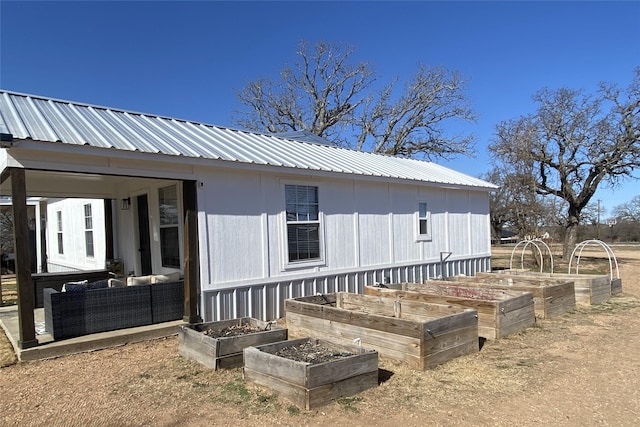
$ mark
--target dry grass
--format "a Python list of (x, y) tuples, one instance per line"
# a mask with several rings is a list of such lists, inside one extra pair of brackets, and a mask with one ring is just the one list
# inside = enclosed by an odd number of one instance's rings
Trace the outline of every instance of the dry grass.
[[(380, 386), (313, 411), (300, 410), (270, 391), (243, 383), (241, 369), (213, 371), (178, 355), (176, 337), (44, 361), (16, 364), (0, 370), (0, 425), (150, 425), (173, 426), (248, 425), (339, 425), (370, 426), (402, 424), (407, 426), (430, 425), (638, 425), (640, 421), (640, 403), (638, 399), (637, 355), (640, 351), (640, 342), (635, 338), (640, 332), (640, 252), (622, 253), (621, 269), (625, 294), (598, 306), (582, 307), (561, 317), (539, 321), (534, 327), (496, 341), (486, 341), (479, 353), (458, 358), (429, 371), (415, 371), (398, 362), (380, 358)], [(593, 253), (595, 269), (602, 261)]]
[(2, 368), (13, 364), (17, 362), (17, 359), (13, 347), (7, 337), (3, 329), (0, 327), (0, 368)]

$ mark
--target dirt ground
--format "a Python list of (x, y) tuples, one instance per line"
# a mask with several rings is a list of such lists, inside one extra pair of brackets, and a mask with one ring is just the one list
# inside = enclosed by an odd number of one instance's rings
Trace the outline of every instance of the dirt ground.
[[(316, 410), (301, 410), (266, 390), (244, 384), (241, 369), (213, 371), (179, 356), (175, 337), (44, 361), (18, 363), (0, 369), (0, 425), (7, 426), (196, 426), (333, 425), (372, 426), (479, 425), (512, 426), (553, 425), (567, 426), (590, 425), (640, 426), (640, 249), (616, 248), (624, 294), (598, 306), (582, 307), (562, 317), (538, 321), (535, 327), (499, 340), (485, 342), (479, 353), (458, 358), (429, 371), (415, 371), (388, 359), (380, 358), (380, 385), (350, 398), (342, 399)], [(498, 252), (494, 265), (507, 262)], [(555, 270), (565, 272), (566, 266)]]

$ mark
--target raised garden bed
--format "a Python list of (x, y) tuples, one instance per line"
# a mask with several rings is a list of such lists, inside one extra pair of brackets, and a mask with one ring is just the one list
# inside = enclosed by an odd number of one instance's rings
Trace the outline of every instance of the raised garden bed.
[(455, 276), (443, 281), (426, 281), (429, 283), (479, 287), (493, 289), (513, 290), (533, 293), (535, 316), (543, 319), (561, 315), (574, 309), (576, 305), (575, 287), (572, 281), (555, 280), (543, 277), (511, 276), (496, 274), (486, 274), (480, 273), (475, 276)]
[(376, 351), (353, 345), (339, 345), (335, 343), (313, 338), (304, 338), (293, 340), (244, 348), (244, 377), (245, 381), (269, 388), (277, 394), (288, 399), (298, 406), (308, 410), (324, 405), (338, 398), (354, 395), (364, 390), (378, 385), (378, 355)]
[(497, 339), (532, 326), (535, 322), (535, 316), (533, 294), (529, 292), (510, 290), (494, 289), (466, 286), (410, 283), (384, 285), (387, 288), (365, 286), (364, 291), (365, 295), (379, 296), (420, 302), (459, 305), (477, 310), (478, 316), (478, 335), (487, 339)]
[(288, 336), (287, 329), (280, 327), (275, 324), (248, 317), (244, 318), (180, 326), (178, 337), (179, 341), (179, 353), (183, 356), (200, 363), (209, 368), (213, 369), (241, 367), (243, 363), (243, 351), (246, 347), (276, 342), (286, 340)]
[(509, 276), (536, 278), (543, 278), (559, 282), (570, 281), (574, 282), (576, 303), (583, 305), (591, 305), (603, 303), (609, 299), (612, 293), (619, 294), (622, 290), (621, 279), (615, 279), (615, 284), (609, 275), (575, 274), (549, 273), (534, 272), (525, 270), (504, 270), (500, 272), (490, 273), (478, 273), (478, 277)]
[(376, 349), (380, 355), (401, 361), (416, 369), (430, 369), (455, 357), (477, 352), (479, 348), (477, 311), (459, 306), (398, 300), (389, 298), (340, 292), (285, 300), (286, 321), (290, 337), (297, 338), (313, 336), (338, 344), (347, 345), (359, 340), (362, 346)]

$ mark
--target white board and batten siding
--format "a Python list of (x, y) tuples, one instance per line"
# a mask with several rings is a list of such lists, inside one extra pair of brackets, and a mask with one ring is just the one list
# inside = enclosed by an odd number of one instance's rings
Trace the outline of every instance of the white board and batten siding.
[[(198, 192), (202, 301), (201, 311), (205, 321), (214, 321), (247, 316), (267, 320), (283, 317), (283, 299), (339, 291), (362, 293), (365, 285), (377, 283), (420, 281), (441, 276), (469, 274), (490, 269), (490, 251), (488, 209), (488, 193), (484, 190), (439, 188), (435, 186), (325, 177), (301, 177), (266, 172), (203, 170)], [(322, 238), (322, 262), (297, 268), (292, 264), (287, 265), (284, 184), (317, 186)], [(430, 214), (430, 238), (422, 241), (417, 240), (418, 205), (421, 201), (426, 203)], [(452, 255), (441, 263), (442, 252)]]
[[(47, 271), (52, 272), (58, 272), (101, 269), (106, 268), (106, 242), (104, 206), (104, 201), (100, 199), (69, 198), (60, 200), (51, 200), (47, 202), (46, 211), (46, 219)], [(85, 205), (91, 205), (91, 228), (86, 228), (85, 215)], [(93, 253), (87, 253), (87, 238), (86, 233), (91, 230), (93, 241)], [(62, 239), (62, 248), (59, 247), (59, 233)], [(62, 220), (58, 224), (58, 218)]]

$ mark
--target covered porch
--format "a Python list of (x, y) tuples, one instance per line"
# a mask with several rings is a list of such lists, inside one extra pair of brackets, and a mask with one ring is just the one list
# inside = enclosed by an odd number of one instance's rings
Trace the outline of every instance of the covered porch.
[[(0, 189), (3, 195), (11, 196), (12, 208), (15, 262), (15, 273), (17, 285), (17, 306), (2, 308), (2, 324), (22, 360), (28, 360), (52, 357), (63, 354), (91, 350), (138, 340), (170, 335), (177, 332), (177, 325), (183, 323), (194, 323), (200, 321), (198, 302), (198, 256), (196, 214), (196, 181), (179, 180), (172, 176), (126, 176), (54, 170), (33, 169), (21, 167), (5, 167), (0, 177)], [(155, 273), (167, 273), (160, 263), (152, 260), (152, 253), (159, 253), (157, 240), (152, 237), (158, 232), (150, 220), (149, 205), (142, 206), (140, 201), (147, 201), (148, 190), (169, 183), (177, 188), (176, 195), (182, 195), (176, 204), (179, 209), (175, 214), (180, 217), (178, 234), (181, 238), (178, 260), (180, 273), (184, 278), (184, 307), (182, 320), (112, 331), (55, 341), (47, 334), (38, 334), (36, 330), (44, 315), (41, 308), (36, 308), (36, 297), (32, 274), (32, 257), (27, 238), (29, 230), (26, 197), (35, 196), (49, 198), (74, 198), (81, 197), (105, 200), (106, 259), (125, 258), (126, 273), (137, 276)], [(149, 242), (146, 257), (141, 237), (147, 235)], [(64, 169), (73, 169), (76, 165), (63, 165)], [(48, 225), (53, 226), (56, 220), (50, 220)]]
[(86, 352), (138, 342), (166, 337), (177, 334), (180, 325), (187, 324), (182, 320), (169, 322), (92, 334), (58, 341), (54, 341), (51, 335), (41, 330), (44, 323), (44, 309), (40, 308), (34, 310), (33, 316), (36, 329), (35, 337), (37, 345), (23, 349), (19, 344), (21, 339), (18, 306), (0, 307), (0, 326), (13, 346), (19, 361), (29, 361), (54, 358), (82, 352)]

